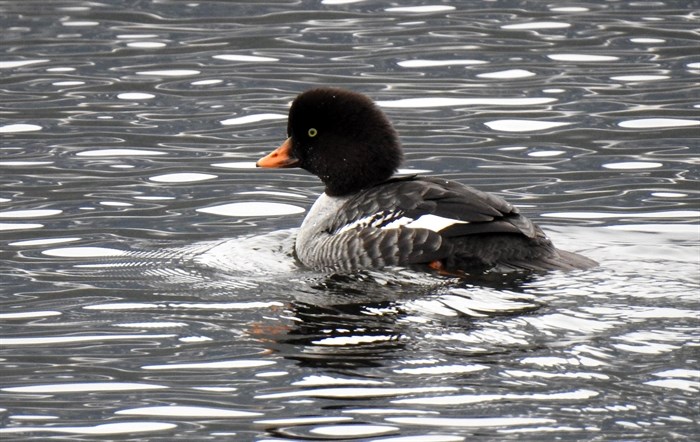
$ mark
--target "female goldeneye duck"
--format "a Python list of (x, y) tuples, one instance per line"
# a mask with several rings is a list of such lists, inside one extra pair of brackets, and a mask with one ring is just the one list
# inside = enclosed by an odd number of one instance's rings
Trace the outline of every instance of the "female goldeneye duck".
[(258, 167), (273, 168), (300, 167), (319, 177), (325, 186), (325, 191), (312, 206), (302, 224), (295, 243), (296, 256), (306, 266), (317, 270), (344, 272), (393, 266), (425, 265), (448, 272), (470, 272), (522, 270), (584, 269), (597, 265), (594, 261), (574, 253), (558, 250), (538, 227), (511, 205), (499, 197), (456, 182), (436, 178), (412, 176), (392, 177), (403, 158), (398, 136), (387, 117), (369, 98), (361, 94), (337, 88), (316, 88), (300, 94), (292, 103), (288, 118), (288, 139), (278, 148), (257, 162)]

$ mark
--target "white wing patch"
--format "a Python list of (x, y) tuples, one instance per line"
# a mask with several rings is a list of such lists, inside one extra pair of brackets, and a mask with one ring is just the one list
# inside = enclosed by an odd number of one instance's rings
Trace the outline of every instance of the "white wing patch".
[(395, 229), (400, 227), (404, 227), (416, 229), (420, 228), (430, 230), (437, 233), (455, 224), (467, 224), (470, 222), (452, 219), (430, 214), (423, 215), (416, 219), (411, 218), (403, 215), (403, 212), (388, 212), (384, 211), (368, 216), (362, 218), (345, 225), (337, 232), (338, 234), (358, 228), (362, 229), (370, 227), (384, 229)]
[(401, 211), (383, 211), (359, 219), (347, 224), (337, 231), (337, 233), (341, 233), (358, 228), (358, 227), (362, 229), (370, 227), (377, 228), (387, 228), (386, 226), (396, 221), (396, 220), (404, 218)]
[(413, 228), (424, 228), (435, 232), (439, 232), (455, 224), (468, 224), (468, 221), (462, 221), (430, 214), (426, 214), (407, 224), (406, 227)]

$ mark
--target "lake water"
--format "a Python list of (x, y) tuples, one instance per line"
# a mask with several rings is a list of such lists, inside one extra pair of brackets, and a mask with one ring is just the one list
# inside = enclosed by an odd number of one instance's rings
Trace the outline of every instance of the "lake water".
[[(234, 440), (239, 441), (325, 440), (442, 442), (484, 440), (692, 440), (700, 433), (699, 192), (700, 132), (700, 12), (687, 1), (545, 2), (530, 0), (403, 2), (355, 1), (58, 1), (0, 2), (2, 57), (0, 61), (0, 276), (0, 437), (4, 440)], [(460, 281), (401, 269), (350, 275), (323, 275), (299, 268), (290, 254), (295, 230), (322, 188), (316, 178), (301, 170), (256, 170), (253, 162), (285, 139), (287, 106), (296, 94), (315, 85), (334, 85), (364, 92), (379, 102), (400, 132), (407, 156), (402, 171), (447, 177), (503, 196), (540, 224), (561, 248), (583, 253), (602, 265), (587, 271)]]

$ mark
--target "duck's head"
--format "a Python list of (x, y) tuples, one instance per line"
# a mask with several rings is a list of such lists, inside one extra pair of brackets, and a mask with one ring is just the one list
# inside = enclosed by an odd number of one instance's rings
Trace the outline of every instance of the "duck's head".
[(317, 88), (302, 93), (294, 100), (289, 111), (287, 133), (289, 138), (278, 148), (257, 162), (256, 166), (269, 168), (300, 167), (318, 176), (326, 186), (325, 193), (332, 196), (347, 195), (387, 180), (396, 171), (402, 160), (402, 152), (397, 134), (387, 117), (368, 97), (358, 93), (336, 88)]

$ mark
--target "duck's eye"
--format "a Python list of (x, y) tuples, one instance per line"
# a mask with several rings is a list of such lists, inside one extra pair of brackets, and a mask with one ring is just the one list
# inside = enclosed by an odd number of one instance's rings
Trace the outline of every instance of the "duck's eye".
[(317, 129), (313, 128), (310, 128), (308, 131), (308, 136), (312, 138), (316, 136), (318, 133)]

